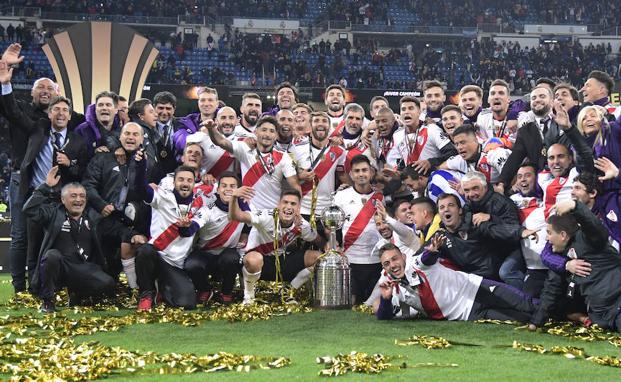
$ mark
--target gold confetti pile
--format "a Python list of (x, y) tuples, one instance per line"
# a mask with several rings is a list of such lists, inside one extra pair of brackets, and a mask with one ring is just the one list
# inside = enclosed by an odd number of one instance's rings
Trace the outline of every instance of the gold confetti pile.
[(451, 343), (447, 340), (441, 337), (438, 337), (422, 335), (422, 336), (415, 335), (405, 340), (395, 340), (395, 344), (399, 346), (408, 346), (419, 345), (427, 349), (443, 349), (451, 347)]
[[(375, 354), (371, 355), (361, 352), (352, 351), (350, 354), (339, 354), (335, 357), (327, 356), (315, 358), (318, 364), (324, 364), (326, 368), (318, 372), (319, 376), (337, 376), (345, 374), (349, 372), (354, 372), (368, 374), (378, 374), (385, 370), (397, 367), (390, 363), (391, 357), (380, 354)], [(402, 363), (399, 367), (406, 367), (406, 363)]]
[(606, 331), (597, 325), (596, 324), (589, 327), (586, 327), (568, 322), (558, 323), (560, 322), (554, 322), (552, 323), (546, 323), (543, 328), (543, 331), (549, 334), (566, 337), (572, 339), (590, 342), (597, 341), (606, 341), (616, 347), (621, 347), (621, 338), (618, 334)]
[(362, 305), (354, 305), (352, 308), (352, 310), (358, 312), (371, 315), (374, 315), (373, 308), (374, 307), (364, 304), (360, 304)]
[(540, 354), (552, 354), (561, 355), (569, 359), (582, 359), (601, 365), (621, 368), (621, 359), (611, 356), (590, 356), (585, 353), (584, 349), (571, 346), (554, 346), (547, 350), (543, 345), (535, 344), (523, 344), (517, 341), (513, 341), (512, 348), (521, 351), (533, 352)]

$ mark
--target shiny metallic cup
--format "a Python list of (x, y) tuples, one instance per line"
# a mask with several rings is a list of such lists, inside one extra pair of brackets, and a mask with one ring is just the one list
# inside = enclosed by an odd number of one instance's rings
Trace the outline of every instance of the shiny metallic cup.
[(315, 270), (314, 291), (315, 298), (314, 303), (315, 307), (322, 309), (340, 309), (351, 308), (351, 289), (350, 282), (351, 272), (347, 258), (337, 251), (336, 230), (341, 228), (346, 218), (344, 211), (339, 207), (333, 204), (322, 211), (321, 220), (324, 226), (330, 230), (330, 239), (328, 252), (317, 262)]

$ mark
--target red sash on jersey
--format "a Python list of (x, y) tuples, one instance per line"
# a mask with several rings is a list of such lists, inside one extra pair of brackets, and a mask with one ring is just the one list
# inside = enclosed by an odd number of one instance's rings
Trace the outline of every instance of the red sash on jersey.
[(376, 211), (375, 203), (381, 203), (384, 198), (383, 194), (376, 192), (371, 197), (364, 205), (352, 223), (343, 239), (344, 247), (344, 251), (347, 251), (350, 246), (355, 243), (355, 242), (364, 231), (370, 219), (372, 218)]
[(239, 221), (230, 221), (218, 235), (207, 242), (202, 248), (204, 250), (208, 250), (220, 248), (224, 246), (231, 236), (233, 236), (239, 225)]
[(351, 162), (354, 157), (358, 155), (362, 155), (366, 149), (364, 146), (364, 150), (360, 148), (360, 144), (347, 150), (347, 153), (344, 166), (344, 172), (349, 173), (351, 169)]
[[(428, 139), (428, 127), (422, 127), (415, 136), (416, 141), (414, 143), (414, 147), (410, 150), (409, 150), (406, 164), (409, 165), (419, 160), (420, 155)], [(409, 139), (406, 132), (405, 140)], [(405, 146), (409, 148), (409, 144)], [(421, 141), (419, 145), (419, 140)]]
[(524, 222), (532, 212), (536, 210), (539, 206), (538, 202), (536, 198), (532, 198), (529, 202), (525, 207), (520, 207), (518, 212), (519, 214), (520, 223), (524, 224)]
[(345, 125), (345, 119), (343, 119), (337, 126), (332, 133), (331, 135), (330, 133), (330, 137), (338, 137), (342, 135), (342, 132)]
[(545, 194), (545, 205), (544, 214), (546, 221), (549, 216), (550, 210), (556, 203), (556, 200), (559, 193), (568, 179), (568, 177), (557, 177), (546, 187)]
[[(266, 174), (266, 170), (262, 164), (260, 158), (247, 172), (243, 178), (242, 182), (243, 186), (251, 187), (255, 185), (260, 178), (265, 174)], [(281, 160), (283, 156), (282, 152), (273, 149), (272, 154), (273, 164), (275, 168)]]
[[(279, 237), (279, 248), (282, 248), (291, 243), (301, 232), (301, 228), (295, 225), (294, 228), (283, 236)], [(252, 249), (246, 251), (246, 253), (253, 252), (258, 252), (264, 255), (271, 255), (274, 251), (274, 244), (272, 240), (270, 242), (262, 244)]]
[(416, 270), (416, 274), (423, 279), (423, 282), (417, 286), (418, 291), (421, 303), (428, 317), (434, 319), (441, 320), (445, 318), (435, 298), (426, 275), (422, 271)]
[[(154, 248), (159, 251), (162, 251), (170, 245), (175, 239), (179, 237), (179, 227), (173, 223), (156, 238), (153, 243)], [(193, 214), (191, 210), (193, 208), (197, 209), (203, 206), (203, 198), (195, 198), (191, 205), (190, 211), (188, 213), (188, 218), (192, 220)]]
[(488, 164), (486, 155), (484, 157), (482, 152), (482, 156), (479, 161), (477, 165), (478, 170), (485, 175), (486, 178), (489, 183), (491, 179), (491, 177), (492, 167)]
[(211, 168), (208, 172), (216, 178), (218, 178), (222, 172), (226, 171), (234, 162), (235, 160), (228, 151), (224, 151), (224, 153)]
[[(335, 146), (331, 146), (329, 150), (324, 154), (324, 157), (314, 169), (315, 179), (315, 184), (319, 184), (319, 183), (325, 176), (343, 152), (342, 148)], [(313, 186), (313, 181), (306, 181), (301, 185), (302, 195), (304, 196), (312, 190)]]

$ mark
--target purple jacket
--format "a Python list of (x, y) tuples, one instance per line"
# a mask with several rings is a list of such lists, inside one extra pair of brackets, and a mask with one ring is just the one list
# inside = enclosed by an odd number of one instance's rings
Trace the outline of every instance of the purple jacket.
[(179, 130), (175, 132), (172, 139), (174, 144), (175, 150), (178, 153), (182, 153), (185, 148), (187, 136), (188, 136), (197, 132), (200, 130), (201, 117), (201, 113), (192, 113), (184, 117), (180, 118), (177, 120), (180, 126)]
[[(105, 134), (103, 136), (96, 118), (95, 105), (91, 104), (87, 108), (85, 115), (86, 121), (76, 127), (75, 132), (83, 137), (86, 142), (88, 155), (90, 157), (94, 156), (94, 148), (107, 145)], [(120, 121), (117, 114), (114, 118), (112, 129), (112, 134), (118, 137), (121, 128), (120, 125)]]

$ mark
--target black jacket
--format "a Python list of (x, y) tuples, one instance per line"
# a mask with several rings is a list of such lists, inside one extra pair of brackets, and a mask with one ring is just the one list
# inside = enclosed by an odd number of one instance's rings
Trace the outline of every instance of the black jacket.
[[(573, 280), (587, 303), (589, 317), (593, 322), (606, 329), (621, 330), (613, 325), (621, 307), (621, 256), (617, 250), (608, 243), (608, 232), (599, 219), (582, 203), (576, 201), (576, 208), (571, 212), (580, 225), (580, 229), (574, 236), (568, 244), (562, 255), (582, 259), (591, 264), (591, 273), (585, 277), (574, 276)], [(562, 297), (565, 292), (567, 274), (549, 276), (542, 292), (540, 307), (531, 321), (540, 325), (547, 320), (548, 313), (546, 309), (554, 305), (555, 301)], [(554, 273), (551, 269), (548, 273)]]
[[(23, 209), (26, 215), (34, 222), (45, 228), (45, 232), (37, 262), (37, 268), (33, 274), (32, 287), (33, 291), (37, 292), (39, 287), (39, 266), (42, 255), (53, 246), (61, 230), (63, 224), (67, 218), (66, 209), (61, 203), (54, 202), (52, 198), (52, 188), (44, 184), (37, 188), (26, 202)], [(99, 265), (105, 268), (105, 258), (101, 249), (101, 245), (97, 231), (97, 226), (102, 216), (93, 210), (88, 208), (84, 211), (83, 215), (87, 220), (91, 229), (91, 236), (93, 253), (89, 254), (88, 261)]]
[(464, 209), (466, 213), (470, 212), (474, 214), (482, 212), (491, 215), (491, 220), (496, 223), (513, 224), (519, 224), (519, 219), (517, 207), (515, 205), (508, 197), (496, 192), (489, 188), (487, 192), (479, 202), (469, 202), (465, 204)]
[(476, 227), (471, 224), (471, 213), (466, 213), (457, 232), (450, 232), (445, 229), (446, 242), (439, 250), (441, 257), (449, 260), (464, 272), (476, 274), (489, 279), (499, 280), (498, 272), (502, 263), (510, 251), (514, 249), (519, 242), (521, 234), (524, 228), (517, 224), (509, 224), (497, 223), (491, 220)]
[(538, 126), (536, 122), (529, 123), (519, 128), (517, 132), (516, 141), (499, 177), (499, 182), (503, 183), (506, 189), (510, 188), (509, 186), (523, 161), (527, 159), (529, 163), (536, 165), (538, 171), (543, 170), (547, 165), (547, 149), (554, 144), (560, 143), (573, 148), (577, 151), (578, 159), (586, 158), (585, 151), (593, 151), (588, 146), (585, 140), (581, 135), (577, 128), (573, 126), (565, 131), (563, 135), (560, 134), (561, 130), (556, 123), (552, 121), (543, 140)]
[[(100, 213), (107, 204), (116, 204), (119, 199), (120, 192), (124, 185), (127, 179), (129, 165), (135, 166), (135, 162), (130, 154), (126, 163), (122, 165), (118, 163), (114, 153), (110, 152), (96, 153), (88, 166), (84, 177), (83, 184), (87, 192), (88, 204)], [(136, 190), (135, 183), (133, 184), (128, 184), (129, 190), (126, 201), (138, 200)]]

